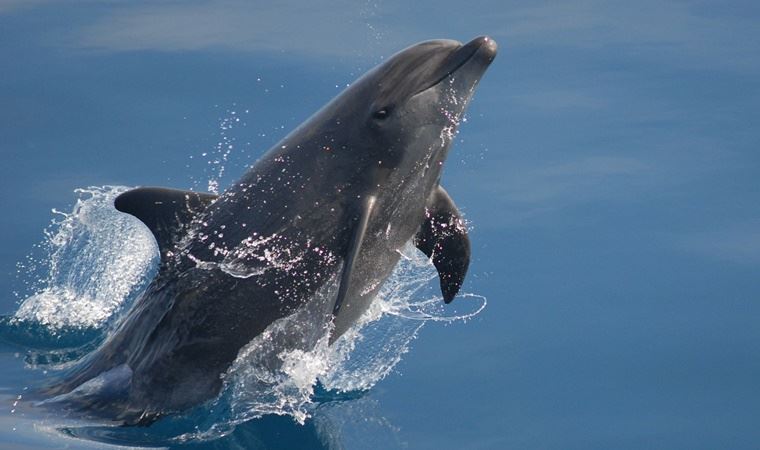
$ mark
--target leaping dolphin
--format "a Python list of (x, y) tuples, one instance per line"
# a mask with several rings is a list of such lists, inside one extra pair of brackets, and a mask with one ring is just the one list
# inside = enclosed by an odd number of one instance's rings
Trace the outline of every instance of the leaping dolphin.
[[(454, 40), (431, 40), (409, 47), (368, 72), (272, 148), (222, 195), (150, 187), (133, 189), (116, 197), (115, 208), (138, 218), (153, 232), (162, 258), (158, 274), (108, 339), (60, 381), (45, 390), (46, 395), (64, 397), (96, 380), (122, 380), (127, 390), (118, 407), (108, 403), (114, 418), (129, 423), (149, 423), (159, 416), (182, 410), (217, 396), (222, 387), (222, 377), (243, 347), (275, 321), (293, 313), (329, 291), (328, 311), (304, 325), (329, 335), (331, 344), (349, 329), (366, 310), (399, 261), (399, 250), (410, 240), (432, 260), (438, 272), (444, 301), (450, 303), (461, 287), (469, 264), (470, 242), (458, 208), (439, 183), (444, 162), (461, 118), (478, 82), (496, 55), (497, 45), (490, 37), (479, 37), (464, 45)], [(105, 400), (92, 400), (92, 408), (102, 407)]]

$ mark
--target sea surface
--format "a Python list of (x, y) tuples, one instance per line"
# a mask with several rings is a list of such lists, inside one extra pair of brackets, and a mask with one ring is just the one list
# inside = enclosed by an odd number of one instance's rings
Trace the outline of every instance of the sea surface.
[[(760, 9), (756, 2), (444, 1), (157, 1), (0, 0), (0, 417), (0, 448), (355, 449), (401, 448), (418, 449), (754, 449), (760, 446), (760, 63)], [(29, 399), (32, 391), (105, 338), (156, 271), (156, 245), (141, 223), (112, 209), (112, 198), (130, 187), (155, 185), (202, 191), (223, 191), (270, 147), (367, 70), (405, 47), (430, 38), (467, 40), (487, 34), (499, 42), (499, 54), (481, 82), (448, 158), (442, 183), (465, 214), (472, 242), (472, 263), (462, 294), (449, 306), (440, 301), (435, 270), (410, 246), (372, 309), (338, 346), (285, 354), (282, 372), (264, 374), (256, 361), (268, 348), (259, 341), (250, 343), (227, 374), (225, 391), (210, 403), (146, 427), (115, 427), (38, 408)]]

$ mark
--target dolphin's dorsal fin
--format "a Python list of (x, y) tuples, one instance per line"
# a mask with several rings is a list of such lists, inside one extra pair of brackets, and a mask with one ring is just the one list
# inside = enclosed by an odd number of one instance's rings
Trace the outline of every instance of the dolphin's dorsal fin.
[(426, 217), (414, 239), (415, 245), (431, 259), (438, 271), (443, 298), (446, 303), (451, 303), (461, 287), (468, 269), (470, 258), (470, 244), (465, 224), (455, 204), (444, 189), (438, 186), (431, 195), (426, 208)]
[(115, 199), (114, 204), (117, 210), (130, 214), (141, 220), (151, 231), (157, 242), (162, 260), (167, 256), (180, 232), (200, 213), (219, 196), (211, 194), (157, 187), (141, 187), (123, 193)]

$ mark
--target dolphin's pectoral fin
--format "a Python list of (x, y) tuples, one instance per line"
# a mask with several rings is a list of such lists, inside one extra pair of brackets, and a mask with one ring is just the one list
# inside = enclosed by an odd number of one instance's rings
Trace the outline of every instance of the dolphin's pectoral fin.
[(130, 214), (141, 220), (152, 232), (158, 244), (162, 259), (166, 257), (166, 252), (170, 250), (178, 233), (219, 196), (216, 195), (196, 192), (154, 187), (135, 188), (122, 194), (115, 199), (114, 204), (117, 210)]
[(470, 262), (470, 244), (466, 227), (455, 204), (444, 189), (438, 186), (429, 199), (426, 211), (426, 217), (414, 239), (414, 244), (432, 260), (438, 272), (444, 301), (449, 304), (459, 291), (464, 280)]
[(366, 197), (362, 203), (355, 223), (353, 227), (347, 253), (345, 258), (341, 276), (339, 290), (333, 310), (333, 316), (337, 317), (349, 291), (352, 273), (368, 227), (369, 219), (373, 211), (376, 200), (375, 196), (370, 195)]

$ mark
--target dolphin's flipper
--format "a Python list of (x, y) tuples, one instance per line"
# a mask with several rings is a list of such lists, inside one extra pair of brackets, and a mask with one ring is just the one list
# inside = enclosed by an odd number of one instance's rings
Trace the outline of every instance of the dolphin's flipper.
[(341, 276), (339, 290), (333, 310), (333, 315), (337, 316), (348, 292), (349, 292), (352, 272), (362, 244), (376, 200), (376, 196), (370, 195), (365, 198), (361, 205), (359, 214), (353, 228), (350, 239), (347, 254), (344, 263)]
[(162, 259), (166, 257), (166, 252), (170, 250), (178, 233), (219, 196), (212, 194), (155, 187), (143, 187), (130, 190), (121, 194), (115, 199), (114, 204), (117, 210), (130, 214), (141, 220), (152, 232), (158, 244)]
[(455, 204), (444, 189), (438, 186), (429, 199), (426, 210), (426, 217), (414, 239), (414, 244), (432, 260), (438, 272), (444, 301), (449, 304), (458, 292), (464, 280), (470, 262), (470, 244), (466, 227)]

